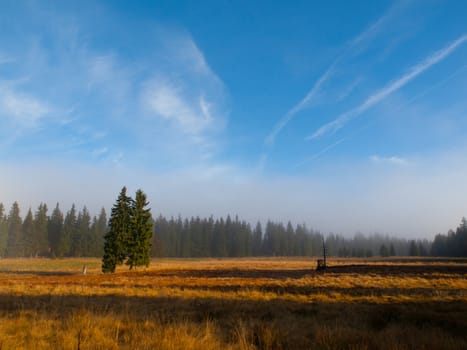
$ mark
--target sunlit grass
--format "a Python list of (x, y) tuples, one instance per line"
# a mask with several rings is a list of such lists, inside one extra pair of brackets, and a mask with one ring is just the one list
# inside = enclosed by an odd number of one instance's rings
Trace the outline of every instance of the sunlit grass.
[[(131, 273), (121, 267), (115, 275), (104, 275), (99, 272), (100, 262), (96, 259), (78, 260), (17, 260), (18, 270), (13, 270), (15, 261), (0, 261), (0, 293), (18, 295), (110, 295), (150, 297), (205, 298), (241, 300), (260, 300), (265, 301), (275, 299), (310, 303), (318, 301), (333, 302), (372, 302), (376, 303), (418, 301), (467, 301), (467, 277), (462, 274), (430, 274), (412, 275), (396, 274), (392, 275), (348, 273), (317, 273), (311, 268), (312, 262), (308, 260), (229, 260), (225, 261), (207, 260), (192, 260), (188, 261), (170, 260), (155, 262), (148, 268)], [(301, 275), (287, 278), (287, 271), (301, 270)], [(83, 265), (88, 266), (88, 274), (83, 276), (80, 272)], [(284, 273), (261, 278), (261, 274), (268, 275), (268, 271)]]
[[(0, 349), (40, 349), (55, 348), (76, 349), (79, 341), (81, 349), (116, 349), (121, 348), (156, 349), (230, 349), (331, 348), (348, 348), (342, 344), (353, 344), (354, 348), (374, 348), (377, 339), (384, 342), (387, 335), (403, 337), (402, 347), (394, 343), (386, 348), (404, 348), (409, 344), (418, 344), (406, 330), (413, 329), (413, 335), (420, 323), (428, 329), (424, 338), (441, 348), (463, 348), (467, 338), (460, 330), (467, 325), (467, 264), (462, 261), (428, 261), (425, 266), (421, 260), (394, 261), (330, 260), (330, 265), (338, 268), (316, 273), (314, 260), (308, 259), (173, 259), (153, 260), (149, 267), (130, 272), (125, 266), (119, 267), (116, 274), (106, 275), (100, 273), (100, 259), (48, 259), (0, 260)], [(87, 268), (87, 275), (81, 273), (84, 264)], [(342, 337), (342, 341), (331, 334)]]

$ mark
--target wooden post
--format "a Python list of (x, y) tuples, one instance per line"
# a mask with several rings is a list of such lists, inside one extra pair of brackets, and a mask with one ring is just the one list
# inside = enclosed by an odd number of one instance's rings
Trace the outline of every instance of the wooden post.
[(321, 271), (319, 270), (324, 270), (327, 268), (326, 261), (326, 249), (325, 245), (324, 236), (322, 236), (323, 248), (323, 259), (318, 259), (317, 262), (317, 266), (316, 270)]
[(324, 264), (324, 268), (325, 270), (327, 266), (326, 263), (326, 249), (325, 245), (324, 236), (322, 237), (323, 247), (323, 252)]

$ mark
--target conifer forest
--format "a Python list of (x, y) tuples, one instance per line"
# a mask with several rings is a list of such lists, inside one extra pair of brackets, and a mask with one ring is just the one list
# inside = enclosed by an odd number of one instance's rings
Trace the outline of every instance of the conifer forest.
[[(406, 256), (442, 256), (463, 257), (467, 256), (467, 220), (463, 217), (456, 229), (436, 235), (432, 241), (427, 239), (408, 239), (377, 233), (366, 235), (357, 232), (353, 237), (346, 237), (340, 234), (320, 232), (301, 224), (283, 223), (270, 220), (264, 223), (260, 222), (253, 224), (236, 216), (197, 218), (169, 217), (159, 215), (151, 219), (150, 257), (180, 257), (184, 258), (207, 257), (310, 256), (322, 255), (323, 239), (329, 256), (341, 257)], [(21, 214), (19, 202), (14, 202), (8, 212), (0, 202), (0, 257), (102, 257), (104, 253), (104, 245), (105, 237), (109, 230), (108, 214), (103, 207), (97, 215), (92, 215), (86, 207), (79, 209), (73, 204), (68, 210), (62, 209), (58, 203), (50, 210), (46, 203), (42, 203), (34, 210), (30, 208)]]

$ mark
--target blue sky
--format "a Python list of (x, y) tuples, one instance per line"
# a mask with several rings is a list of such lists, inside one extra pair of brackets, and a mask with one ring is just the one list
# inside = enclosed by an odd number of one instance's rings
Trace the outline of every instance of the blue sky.
[(463, 1), (406, 1), (338, 1), (317, 3), (308, 1), (275, 2), (265, 1), (160, 1), (156, 2), (104, 1), (75, 2), (49, 1), (1, 1), (0, 10), (0, 199), (7, 207), (16, 199), (26, 208), (44, 201), (52, 205), (58, 201), (65, 211), (72, 202), (96, 212), (102, 205), (109, 209), (123, 184), (133, 191), (140, 187), (148, 193), (155, 214), (216, 216), (237, 215), (251, 221), (271, 219), (304, 223), (321, 231), (347, 234), (379, 232), (411, 237), (429, 237), (455, 226), (467, 212), (467, 3)]

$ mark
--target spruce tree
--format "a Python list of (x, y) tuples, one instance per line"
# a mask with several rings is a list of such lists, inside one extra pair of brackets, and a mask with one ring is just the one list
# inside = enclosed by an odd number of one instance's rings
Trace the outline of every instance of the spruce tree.
[(389, 255), (391, 256), (395, 256), (396, 254), (395, 249), (393, 243), (391, 243), (390, 246), (389, 251)]
[(216, 220), (216, 222), (214, 226), (213, 243), (213, 256), (219, 257), (223, 257), (227, 256), (226, 240), (225, 229), (225, 223), (222, 217), (220, 220)]
[(97, 256), (102, 255), (103, 251), (104, 241), (104, 237), (107, 230), (107, 216), (106, 212), (104, 208), (102, 208), (100, 213), (97, 219), (94, 232), (95, 247), (94, 248), (94, 255)]
[(24, 220), (22, 227), (22, 255), (28, 257), (32, 257), (36, 254), (35, 247), (35, 226), (34, 219), (31, 208), (29, 208), (28, 212)]
[(109, 229), (104, 238), (104, 254), (102, 264), (102, 271), (105, 273), (113, 273), (117, 265), (122, 264), (128, 255), (128, 249), (130, 241), (130, 236), (132, 225), (132, 214), (133, 202), (131, 198), (126, 195), (126, 187), (123, 187), (118, 198), (111, 211), (111, 214), (109, 222)]
[(62, 233), (59, 242), (59, 246), (58, 256), (71, 256), (71, 246), (72, 238), (75, 234), (77, 224), (76, 209), (73, 203), (70, 211), (68, 211), (65, 217)]
[(22, 251), (22, 220), (20, 216), (20, 211), (18, 203), (15, 201), (13, 204), (9, 214), (7, 222), (8, 222), (8, 244), (6, 254), (9, 257), (17, 257), (21, 255)]
[(416, 240), (412, 240), (410, 241), (409, 250), (409, 256), (419, 256), (419, 250), (418, 246), (415, 241)]
[(48, 223), (48, 239), (50, 243), (51, 249), (51, 257), (59, 257), (63, 256), (63, 252), (60, 251), (60, 240), (62, 239), (63, 233), (64, 218), (59, 206), (58, 202), (56, 206), (53, 211), (50, 219)]
[(91, 217), (85, 205), (82, 210), (79, 212), (76, 224), (76, 230), (75, 235), (72, 239), (72, 248), (73, 256), (90, 256), (89, 252), (94, 243), (92, 240), (91, 229)]
[(48, 231), (48, 223), (49, 217), (48, 219), (47, 213), (48, 209), (46, 203), (41, 203), (38, 208), (36, 212), (34, 220), (35, 232), (35, 236), (33, 242), (33, 253), (35, 257), (41, 254), (45, 254), (49, 252)]
[(128, 257), (126, 264), (130, 266), (130, 270), (139, 266), (149, 266), (150, 260), (151, 241), (153, 229), (153, 224), (150, 209), (146, 209), (148, 204), (146, 196), (142, 190), (138, 190), (136, 193), (135, 201), (133, 202), (131, 216), (131, 227), (128, 248)]
[(388, 250), (387, 246), (384, 244), (382, 244), (379, 251), (381, 257), (386, 257), (390, 256), (390, 250)]
[(7, 249), (8, 235), (8, 229), (4, 206), (1, 202), (0, 204), (0, 257), (3, 257), (5, 253), (6, 247)]

